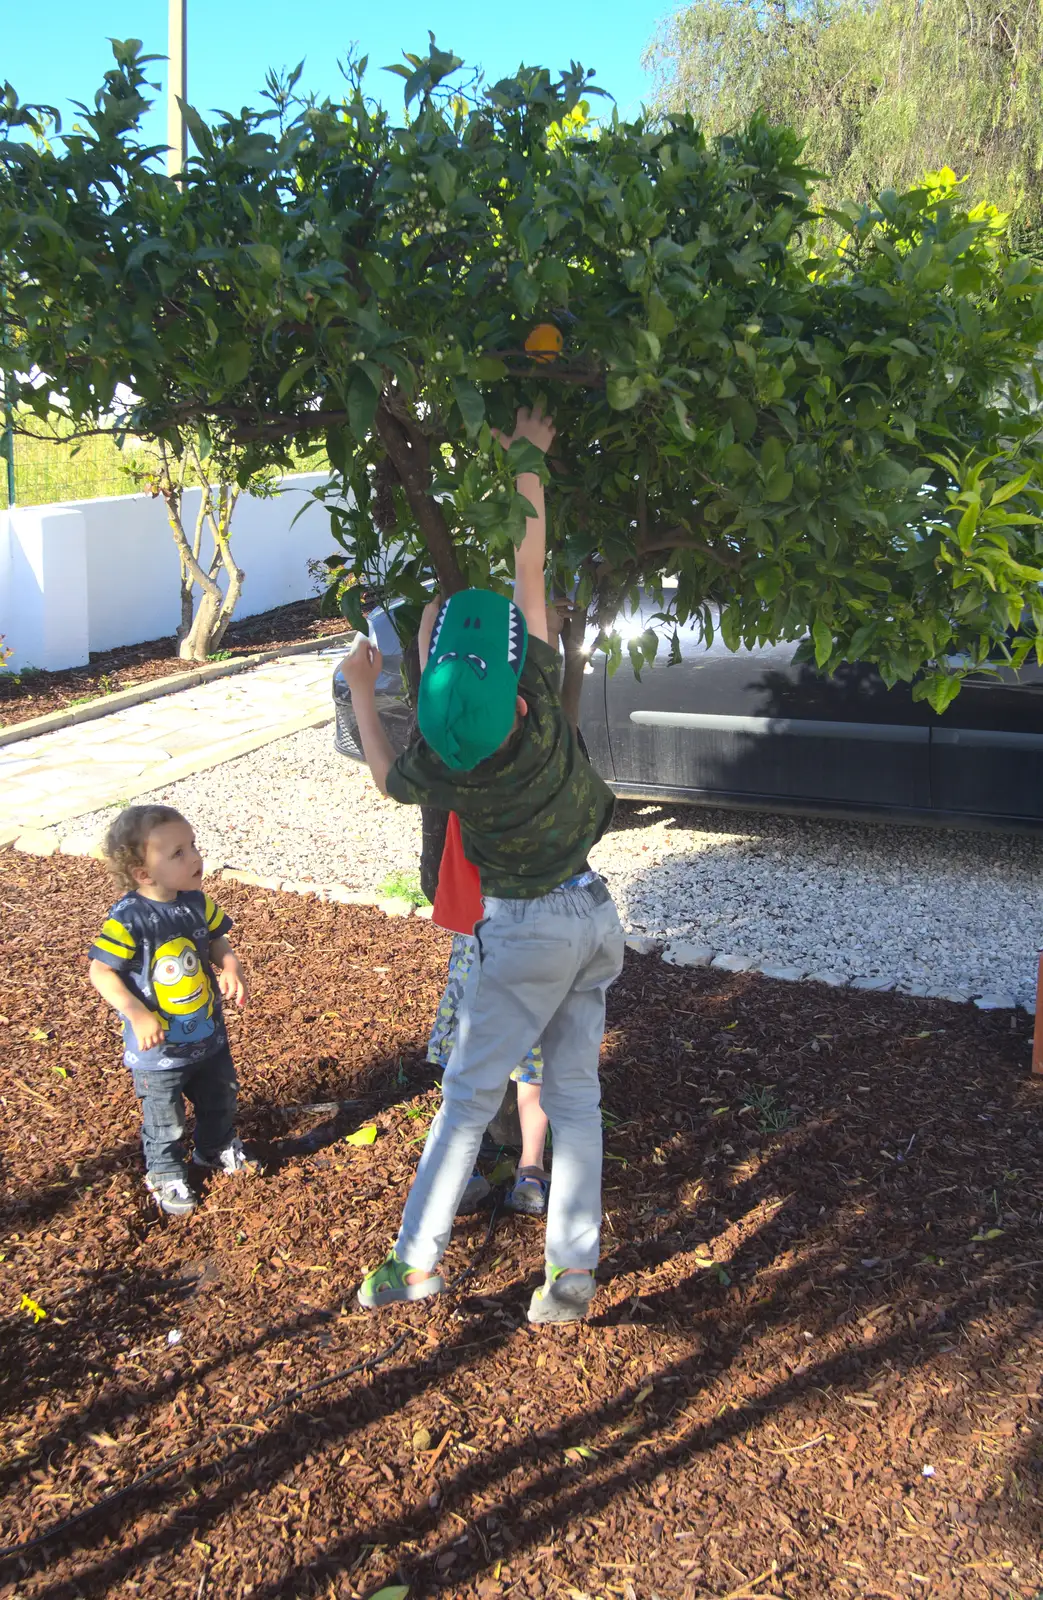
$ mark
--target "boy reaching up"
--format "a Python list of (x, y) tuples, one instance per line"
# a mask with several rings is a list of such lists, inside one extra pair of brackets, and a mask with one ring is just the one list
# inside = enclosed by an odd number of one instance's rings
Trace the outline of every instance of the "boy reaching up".
[[(429, 805), (458, 814), (465, 854), (480, 872), (485, 917), (475, 928), (479, 954), (466, 979), (455, 1042), (442, 1081), (443, 1102), (428, 1135), (393, 1251), (364, 1281), (358, 1299), (368, 1309), (439, 1294), (446, 1285), (437, 1271), (463, 1190), (472, 1174), (483, 1131), (498, 1109), (512, 1068), (539, 1039), (544, 1053), (542, 1100), (554, 1137), (554, 1168), (547, 1213), (545, 1282), (534, 1292), (527, 1314), (531, 1322), (569, 1322), (585, 1316), (593, 1296), (600, 1241), (602, 1141), (598, 1068), (607, 990), (622, 968), (623, 934), (610, 893), (586, 858), (611, 818), (613, 795), (587, 762), (560, 705), (558, 655), (547, 643), (544, 491), (538, 476), (521, 474), (516, 486), (535, 508), (516, 556), (515, 602), (487, 590), (464, 590), (447, 600), (435, 624), (418, 698), (419, 739), (397, 760), (378, 719), (373, 690), (382, 663), (379, 651), (360, 634), (341, 667), (352, 697), (363, 750), (378, 789), (401, 803)], [(519, 410), (513, 435), (546, 450), (554, 438), (553, 423), (538, 411)]]

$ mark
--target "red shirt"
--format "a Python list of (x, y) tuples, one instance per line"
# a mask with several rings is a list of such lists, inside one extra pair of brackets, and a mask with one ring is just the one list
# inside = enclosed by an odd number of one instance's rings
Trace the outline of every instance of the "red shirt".
[(455, 813), (450, 813), (432, 913), (432, 921), (449, 931), (470, 936), (483, 913), (479, 871), (464, 854), (459, 819)]

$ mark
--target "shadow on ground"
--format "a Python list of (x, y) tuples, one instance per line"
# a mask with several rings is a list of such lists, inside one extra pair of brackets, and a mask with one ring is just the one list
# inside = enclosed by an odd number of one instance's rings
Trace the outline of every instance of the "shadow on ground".
[[(1034, 1595), (1041, 1582), (1036, 1419), (1040, 1401), (1043, 1165), (1025, 1025), (961, 1007), (681, 970), (635, 956), (612, 995), (605, 1055), (606, 1221), (602, 1286), (591, 1322), (565, 1330), (529, 1328), (523, 1310), (541, 1267), (541, 1226), (525, 1218), (471, 1219), (456, 1229), (446, 1266), (463, 1284), (439, 1303), (367, 1317), (352, 1307), (357, 1277), (386, 1250), (436, 1097), (421, 1050), (441, 975), (445, 944), (427, 927), (240, 890), (233, 906), (263, 1017), (239, 1037), (247, 1133), (272, 1139), (288, 1120), (272, 1108), (351, 1098), (380, 1131), (373, 1146), (288, 1151), (262, 1181), (213, 1183), (200, 1212), (183, 1227), (152, 1220), (140, 1201), (131, 1115), (118, 1078), (82, 1077), (82, 1089), (112, 1110), (88, 1129), (102, 1155), (89, 1167), (76, 1077), (47, 1082), (48, 1063), (19, 1054), (19, 1012), (5, 1059), (52, 1111), (46, 1151), (9, 1136), (4, 1158), (11, 1237), (2, 1328), (12, 1378), (3, 1390), (5, 1531), (26, 1538), (190, 1446), (198, 1453), (27, 1560), (0, 1567), (0, 1596), (144, 1595), (363, 1596), (400, 1581), (416, 1595), (792, 1595)], [(84, 1008), (71, 989), (57, 1016), (55, 1050)], [(39, 1325), (16, 1309), (20, 1291), (49, 1309)], [(375, 1370), (337, 1377), (403, 1337)], [(39, 895), (48, 866), (34, 863), (21, 889)], [(97, 886), (81, 878), (84, 921)]]

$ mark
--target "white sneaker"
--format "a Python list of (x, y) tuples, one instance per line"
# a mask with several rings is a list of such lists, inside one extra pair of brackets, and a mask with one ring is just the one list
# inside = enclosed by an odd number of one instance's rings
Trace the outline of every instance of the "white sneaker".
[(230, 1174), (254, 1168), (256, 1164), (246, 1153), (240, 1139), (236, 1136), (224, 1149), (212, 1156), (207, 1156), (196, 1147), (193, 1151), (192, 1161), (196, 1165)]
[(158, 1174), (146, 1173), (146, 1186), (163, 1212), (175, 1216), (187, 1215), (195, 1209), (197, 1204), (197, 1198), (184, 1179), (168, 1174)]

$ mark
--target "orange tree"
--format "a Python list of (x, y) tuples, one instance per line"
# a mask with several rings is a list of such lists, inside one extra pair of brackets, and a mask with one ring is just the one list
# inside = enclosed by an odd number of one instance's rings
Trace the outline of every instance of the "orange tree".
[[(968, 669), (1043, 648), (1037, 351), (1043, 338), (1043, 279), (1036, 265), (1008, 253), (1001, 218), (967, 209), (950, 174), (834, 212), (829, 245), (817, 234), (810, 182), (795, 135), (760, 121), (708, 142), (688, 116), (584, 126), (589, 74), (525, 68), (496, 84), (460, 83), (461, 62), (433, 43), (392, 70), (404, 79), (404, 106), (396, 115), (366, 96), (363, 62), (348, 67), (342, 99), (301, 98), (297, 73), (269, 81), (263, 107), (208, 123), (188, 108), (194, 153), (179, 184), (167, 179), (138, 131), (148, 101), (147, 64), (136, 41), (114, 44), (115, 65), (72, 133), (40, 137), (41, 113), (6, 90), (0, 165), (0, 310), (14, 337), (0, 352), (15, 405), (45, 411), (57, 395), (76, 426), (160, 439), (177, 455), (187, 444), (240, 484), (313, 448), (327, 452), (333, 477), (321, 491), (341, 553), (331, 559), (332, 593), (356, 621), (359, 586), (376, 587), (414, 619), (426, 586), (506, 581), (527, 508), (512, 489), (515, 470), (532, 464), (523, 443), (504, 454), (492, 435), (520, 403), (545, 395), (560, 429), (551, 461), (554, 583), (573, 603), (571, 663), (589, 614), (604, 622), (640, 586), (659, 592), (666, 618), (696, 619), (732, 646), (799, 637), (821, 669), (861, 658), (945, 709)], [(656, 646), (651, 633), (628, 645), (638, 668)]]

